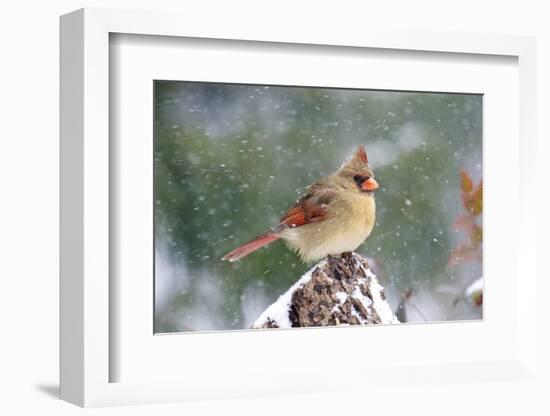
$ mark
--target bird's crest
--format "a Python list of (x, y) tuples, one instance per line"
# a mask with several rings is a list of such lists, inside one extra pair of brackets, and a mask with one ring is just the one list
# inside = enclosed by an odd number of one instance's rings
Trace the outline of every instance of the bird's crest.
[(363, 145), (361, 143), (358, 148), (355, 154), (355, 158), (362, 162), (363, 163), (368, 164), (368, 157), (365, 149)]

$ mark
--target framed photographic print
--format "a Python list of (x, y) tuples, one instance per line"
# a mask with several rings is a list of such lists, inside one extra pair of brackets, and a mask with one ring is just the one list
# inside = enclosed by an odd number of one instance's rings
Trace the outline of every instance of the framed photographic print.
[[(354, 281), (358, 276), (338, 254), (358, 250), (351, 264), (364, 258), (370, 271), (376, 270), (391, 310), (398, 314), (400, 323), (482, 319), (482, 94), (412, 92), (155, 80), (154, 86), (155, 160), (155, 333), (215, 330), (244, 329), (252, 327), (294, 327), (397, 322), (392, 312), (383, 318), (382, 304), (372, 302), (373, 295), (369, 280)], [(332, 259), (295, 296), (293, 301), (276, 300), (302, 276), (330, 254)], [(270, 305), (277, 302), (272, 308), (290, 308), (277, 319), (268, 312), (263, 319), (257, 320)], [(249, 243), (240, 240), (261, 236)], [(291, 250), (276, 241), (282, 239)], [(244, 243), (229, 255), (224, 255)]]
[[(297, 29), (265, 31), (243, 26), (244, 34), (234, 34), (229, 26), (181, 25), (177, 15), (86, 9), (61, 17), (61, 245), (61, 397), (82, 406), (147, 403), (212, 398), (372, 388), (397, 377), (405, 384), (434, 381), (524, 380), (532, 375), (535, 339), (535, 304), (524, 287), (535, 284), (531, 228), (529, 186), (516, 186), (532, 170), (534, 46), (531, 38), (483, 35), (367, 32), (360, 35), (326, 35), (320, 27), (303, 37)], [(510, 225), (510, 215), (522, 220)], [(520, 269), (524, 284), (517, 286)]]

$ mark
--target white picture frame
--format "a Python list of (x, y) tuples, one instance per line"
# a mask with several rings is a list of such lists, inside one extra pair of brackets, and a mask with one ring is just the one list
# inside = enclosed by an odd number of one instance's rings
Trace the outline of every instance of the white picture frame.
[[(219, 21), (212, 26), (174, 14), (98, 9), (83, 9), (61, 17), (61, 388), (60, 392), (63, 399), (81, 406), (98, 406), (192, 400), (197, 398), (244, 397), (259, 395), (322, 392), (381, 383), (397, 378), (407, 383), (460, 380), (476, 383), (489, 379), (523, 380), (535, 377), (536, 305), (534, 298), (536, 284), (534, 203), (530, 178), (534, 170), (535, 112), (535, 47), (533, 38), (516, 36), (455, 33), (354, 31), (328, 34), (321, 26), (305, 33), (291, 26), (283, 30), (276, 25), (240, 25), (238, 33), (230, 22)], [(185, 38), (222, 39), (229, 41), (268, 42), (283, 45), (330, 45), (335, 48), (361, 48), (431, 52), (440, 55), (468, 54), (474, 62), (477, 55), (505, 56), (517, 59), (519, 93), (516, 119), (519, 131), (514, 133), (519, 151), (516, 162), (519, 168), (513, 179), (523, 184), (518, 193), (516, 241), (517, 259), (511, 259), (511, 282), (516, 283), (518, 271), (522, 270), (522, 285), (515, 293), (509, 316), (517, 323), (508, 347), (495, 352), (494, 360), (483, 354), (453, 361), (444, 356), (398, 362), (358, 366), (364, 371), (350, 377), (347, 367), (326, 368), (321, 374), (308, 368), (293, 372), (290, 366), (262, 367), (254, 358), (248, 368), (240, 368), (245, 376), (235, 378), (236, 368), (219, 369), (216, 379), (211, 378), (215, 367), (201, 375), (200, 366), (184, 377), (176, 367), (172, 378), (157, 374), (140, 381), (113, 376), (113, 369), (123, 357), (118, 356), (121, 350), (112, 346), (121, 328), (111, 322), (117, 309), (113, 295), (117, 291), (109, 277), (116, 261), (110, 252), (111, 200), (110, 172), (117, 171), (116, 160), (110, 157), (110, 75), (109, 68), (110, 34), (140, 35)], [(283, 356), (292, 352), (282, 346), (307, 342), (301, 331), (260, 331), (253, 334), (247, 332), (210, 334), (209, 343), (217, 346), (226, 341), (236, 351), (240, 344), (253, 345), (250, 355), (278, 339)], [(373, 336), (372, 328), (355, 328), (338, 333), (332, 328), (309, 332), (308, 338), (324, 344), (334, 342), (335, 338), (351, 343), (358, 337)], [(491, 321), (478, 325), (448, 328), (448, 334), (472, 331), (481, 336)], [(401, 331), (411, 337), (420, 332), (430, 332), (429, 325), (403, 326)], [(384, 338), (390, 327), (379, 327), (374, 335), (384, 340), (378, 347), (383, 351), (392, 338)], [(346, 373), (345, 382), (326, 384), (321, 376), (330, 377)], [(155, 343), (170, 343), (169, 337), (156, 337)], [(512, 153), (504, 151), (498, 157), (515, 157)]]

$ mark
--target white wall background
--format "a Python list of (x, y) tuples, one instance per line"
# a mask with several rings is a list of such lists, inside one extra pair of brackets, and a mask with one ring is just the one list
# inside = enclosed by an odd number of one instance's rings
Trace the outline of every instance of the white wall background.
[[(337, 30), (340, 25), (368, 25), (374, 22), (401, 27), (430, 27), (435, 29), (532, 35), (538, 36), (538, 100), (540, 217), (539, 238), (541, 252), (549, 222), (543, 215), (548, 208), (548, 162), (550, 129), (546, 120), (550, 110), (550, 33), (545, 1), (486, 1), (464, 0), (451, 2), (419, 0), (356, 2), (342, 0), (329, 2), (277, 1), (272, 3), (235, 1), (103, 0), (74, 1), (64, 0), (20, 0), (3, 3), (0, 15), (1, 46), (0, 109), (1, 130), (0, 173), (2, 196), (0, 203), (0, 279), (0, 319), (1, 324), (0, 361), (0, 414), (10, 415), (39, 413), (61, 415), (81, 413), (81, 409), (57, 400), (58, 364), (58, 16), (81, 7), (104, 7), (176, 10), (207, 16), (213, 13), (221, 14), (248, 13), (251, 19), (268, 16), (281, 24), (282, 31), (288, 19), (301, 21), (306, 31), (309, 19), (326, 21), (327, 30)], [(549, 414), (550, 405), (544, 399), (550, 388), (533, 389), (529, 383), (518, 386), (505, 383), (490, 383), (474, 389), (467, 385), (419, 387), (405, 390), (397, 384), (382, 397), (350, 397), (342, 393), (327, 397), (285, 397), (92, 410), (95, 414), (108, 415), (143, 414), (264, 414), (342, 414), (347, 412), (420, 415), (427, 414), (465, 415), (522, 413), (532, 415)], [(544, 340), (540, 367), (548, 380), (548, 335), (539, 331)], [(548, 323), (549, 308), (539, 304), (541, 319)], [(550, 276), (546, 267), (540, 262), (540, 275)], [(548, 293), (550, 288), (547, 282), (536, 290)]]

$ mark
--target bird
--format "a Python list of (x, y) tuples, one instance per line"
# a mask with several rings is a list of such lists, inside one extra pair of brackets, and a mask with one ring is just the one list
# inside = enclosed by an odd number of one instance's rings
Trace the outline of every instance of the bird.
[(333, 173), (306, 187), (303, 195), (280, 219), (278, 223), (263, 234), (229, 252), (222, 259), (230, 262), (234, 262), (275, 241), (281, 239), (307, 263), (353, 251), (367, 239), (374, 228), (376, 207), (374, 193), (379, 187), (369, 162), (365, 148), (361, 143), (351, 158), (347, 160)]

